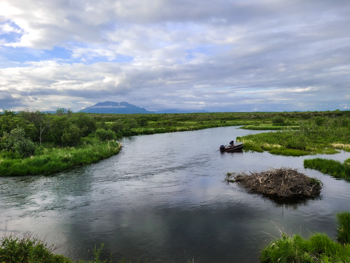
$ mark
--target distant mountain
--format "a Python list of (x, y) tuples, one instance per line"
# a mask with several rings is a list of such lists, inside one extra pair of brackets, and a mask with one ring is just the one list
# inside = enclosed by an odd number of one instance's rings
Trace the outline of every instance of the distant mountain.
[(166, 110), (156, 111), (155, 113), (161, 114), (164, 113), (207, 113), (207, 111), (203, 110), (186, 110), (172, 109), (168, 109)]
[(107, 113), (122, 114), (149, 113), (155, 113), (151, 111), (147, 111), (146, 109), (130, 104), (126, 102), (115, 102), (107, 101), (105, 102), (100, 102), (94, 105), (81, 110), (78, 112), (93, 113)]

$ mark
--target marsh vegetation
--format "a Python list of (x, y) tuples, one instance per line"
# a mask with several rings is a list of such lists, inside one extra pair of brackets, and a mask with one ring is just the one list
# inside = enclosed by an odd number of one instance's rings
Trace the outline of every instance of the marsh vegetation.
[(313, 234), (307, 239), (302, 238), (300, 235), (296, 235), (290, 236), (281, 231), (281, 238), (273, 241), (264, 249), (262, 251), (260, 258), (261, 262), (265, 263), (286, 262), (284, 263), (301, 262), (311, 263), (326, 262), (334, 263), (339, 262), (350, 262), (350, 212), (342, 212), (337, 214), (338, 227), (337, 227), (339, 243), (332, 240), (326, 234), (318, 233)]
[(76, 113), (63, 109), (57, 109), (55, 114), (25, 111), (17, 113), (6, 110), (0, 116), (0, 166), (1, 176), (11, 175), (40, 174), (48, 174), (58, 172), (78, 165), (92, 163), (118, 153), (119, 149), (114, 140), (122, 137), (143, 134), (150, 134), (197, 130), (216, 127), (233, 126), (241, 125), (243, 129), (262, 130), (277, 130), (276, 132), (248, 135), (237, 139), (244, 142), (244, 149), (260, 152), (267, 151), (273, 154), (292, 156), (297, 156), (321, 153), (334, 154), (339, 149), (350, 151), (349, 139), (350, 135), (350, 117), (349, 112), (334, 111), (322, 112), (245, 113), (232, 112), (228, 113), (199, 113), (177, 114), (96, 114)]

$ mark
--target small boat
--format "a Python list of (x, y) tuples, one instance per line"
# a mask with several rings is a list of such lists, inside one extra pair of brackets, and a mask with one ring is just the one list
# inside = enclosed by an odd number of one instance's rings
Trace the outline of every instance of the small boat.
[(220, 147), (220, 151), (223, 152), (228, 152), (241, 151), (243, 147), (243, 143), (239, 143), (241, 144), (229, 145), (221, 145)]

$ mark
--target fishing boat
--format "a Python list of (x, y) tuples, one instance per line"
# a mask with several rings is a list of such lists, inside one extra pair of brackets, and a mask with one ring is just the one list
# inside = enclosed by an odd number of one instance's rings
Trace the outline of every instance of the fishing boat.
[(227, 145), (221, 145), (220, 147), (220, 151), (223, 152), (230, 152), (241, 151), (243, 147), (243, 143), (239, 143), (241, 144)]

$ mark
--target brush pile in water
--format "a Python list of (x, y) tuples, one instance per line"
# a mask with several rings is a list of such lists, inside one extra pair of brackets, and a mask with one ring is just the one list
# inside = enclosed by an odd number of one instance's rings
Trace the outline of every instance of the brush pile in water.
[(280, 168), (258, 173), (251, 173), (251, 176), (244, 173), (238, 175), (234, 177), (234, 181), (229, 175), (226, 180), (230, 182), (238, 182), (242, 186), (252, 192), (261, 194), (287, 198), (288, 197), (307, 197), (317, 195), (319, 194), (322, 187), (322, 183), (318, 180), (307, 176), (298, 172), (294, 169), (286, 168)]

